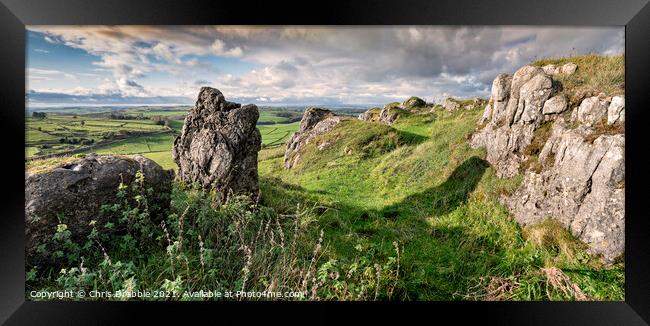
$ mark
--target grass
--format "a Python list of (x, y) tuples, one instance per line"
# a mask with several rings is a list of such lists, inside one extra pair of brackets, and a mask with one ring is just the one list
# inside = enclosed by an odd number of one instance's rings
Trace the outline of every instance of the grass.
[(625, 93), (624, 62), (624, 55), (612, 56), (604, 56), (596, 54), (590, 54), (589, 55), (553, 58), (546, 58), (535, 61), (533, 65), (541, 67), (550, 64), (560, 65), (570, 62), (577, 64), (578, 67), (575, 73), (569, 76), (563, 75), (554, 76), (553, 79), (557, 81), (555, 87), (559, 90), (558, 94), (565, 94), (569, 99), (571, 108), (578, 106), (583, 99), (590, 96), (595, 96), (602, 92), (609, 96), (621, 95)]

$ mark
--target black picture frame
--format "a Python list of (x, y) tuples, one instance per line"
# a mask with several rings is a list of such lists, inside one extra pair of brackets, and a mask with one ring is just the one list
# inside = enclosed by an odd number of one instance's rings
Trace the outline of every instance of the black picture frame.
[[(0, 21), (2, 42), (0, 46), (0, 121), (4, 135), (3, 158), (6, 168), (1, 178), (3, 186), (0, 227), (0, 321), (9, 324), (76, 324), (133, 323), (137, 318), (152, 324), (152, 318), (180, 318), (186, 322), (197, 317), (211, 316), (210, 321), (250, 322), (251, 317), (259, 321), (306, 322), (313, 320), (350, 321), (335, 310), (342, 308), (350, 313), (349, 317), (364, 319), (415, 316), (416, 312), (426, 314), (431, 321), (453, 320), (454, 324), (475, 319), (482, 323), (541, 325), (647, 325), (650, 320), (650, 250), (648, 212), (645, 205), (649, 162), (645, 155), (650, 92), (650, 9), (647, 0), (518, 0), (473, 1), (469, 0), (425, 1), (318, 1), (294, 3), (279, 3), (268, 1), (249, 1), (95, 0), (0, 0)], [(238, 303), (234, 302), (212, 303), (33, 302), (25, 301), (23, 172), (24, 168), (25, 44), (26, 34), (25, 25), (210, 25), (214, 24), (261, 25), (562, 25), (585, 26), (625, 26), (626, 135), (626, 273), (625, 302), (451, 302), (341, 303)], [(308, 316), (294, 317), (295, 312), (308, 312)]]

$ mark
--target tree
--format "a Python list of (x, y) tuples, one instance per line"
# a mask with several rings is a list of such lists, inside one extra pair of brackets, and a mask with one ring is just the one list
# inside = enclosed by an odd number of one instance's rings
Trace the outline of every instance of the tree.
[(47, 117), (47, 114), (44, 112), (36, 112), (36, 111), (32, 113), (32, 117), (35, 118), (43, 119)]

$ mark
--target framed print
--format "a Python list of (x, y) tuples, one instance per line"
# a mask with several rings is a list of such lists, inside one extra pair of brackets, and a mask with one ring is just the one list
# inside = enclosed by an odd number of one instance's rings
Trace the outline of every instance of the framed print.
[(319, 9), (268, 3), (149, 1), (2, 1), (2, 97), (8, 167), (2, 234), (2, 320), (10, 324), (72, 324), (133, 322), (137, 319), (217, 312), (221, 320), (235, 322), (259, 316), (262, 320), (299, 309), (311, 315), (343, 309), (384, 320), (396, 308), (410, 315), (430, 311), (466, 322), (473, 318), (497, 324), (645, 325), (650, 318), (648, 227), (643, 196), (648, 181), (644, 148), (647, 94), (649, 7), (646, 1), (444, 2), (360, 2), (315, 4)]

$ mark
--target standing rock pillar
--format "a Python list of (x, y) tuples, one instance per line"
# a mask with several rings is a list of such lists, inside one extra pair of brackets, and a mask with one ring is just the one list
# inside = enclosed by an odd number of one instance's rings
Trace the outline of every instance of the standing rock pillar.
[(220, 193), (221, 200), (225, 201), (233, 194), (248, 194), (256, 201), (259, 196), (259, 190), (257, 160), (257, 154), (261, 147), (261, 135), (256, 126), (259, 115), (258, 108), (254, 105), (241, 106), (240, 104), (226, 101), (224, 96), (218, 89), (207, 87), (202, 87), (195, 105), (186, 117), (182, 129), (181, 135), (176, 138), (172, 150), (172, 157), (178, 168), (177, 176), (182, 182), (199, 184), (206, 190), (214, 189)]

